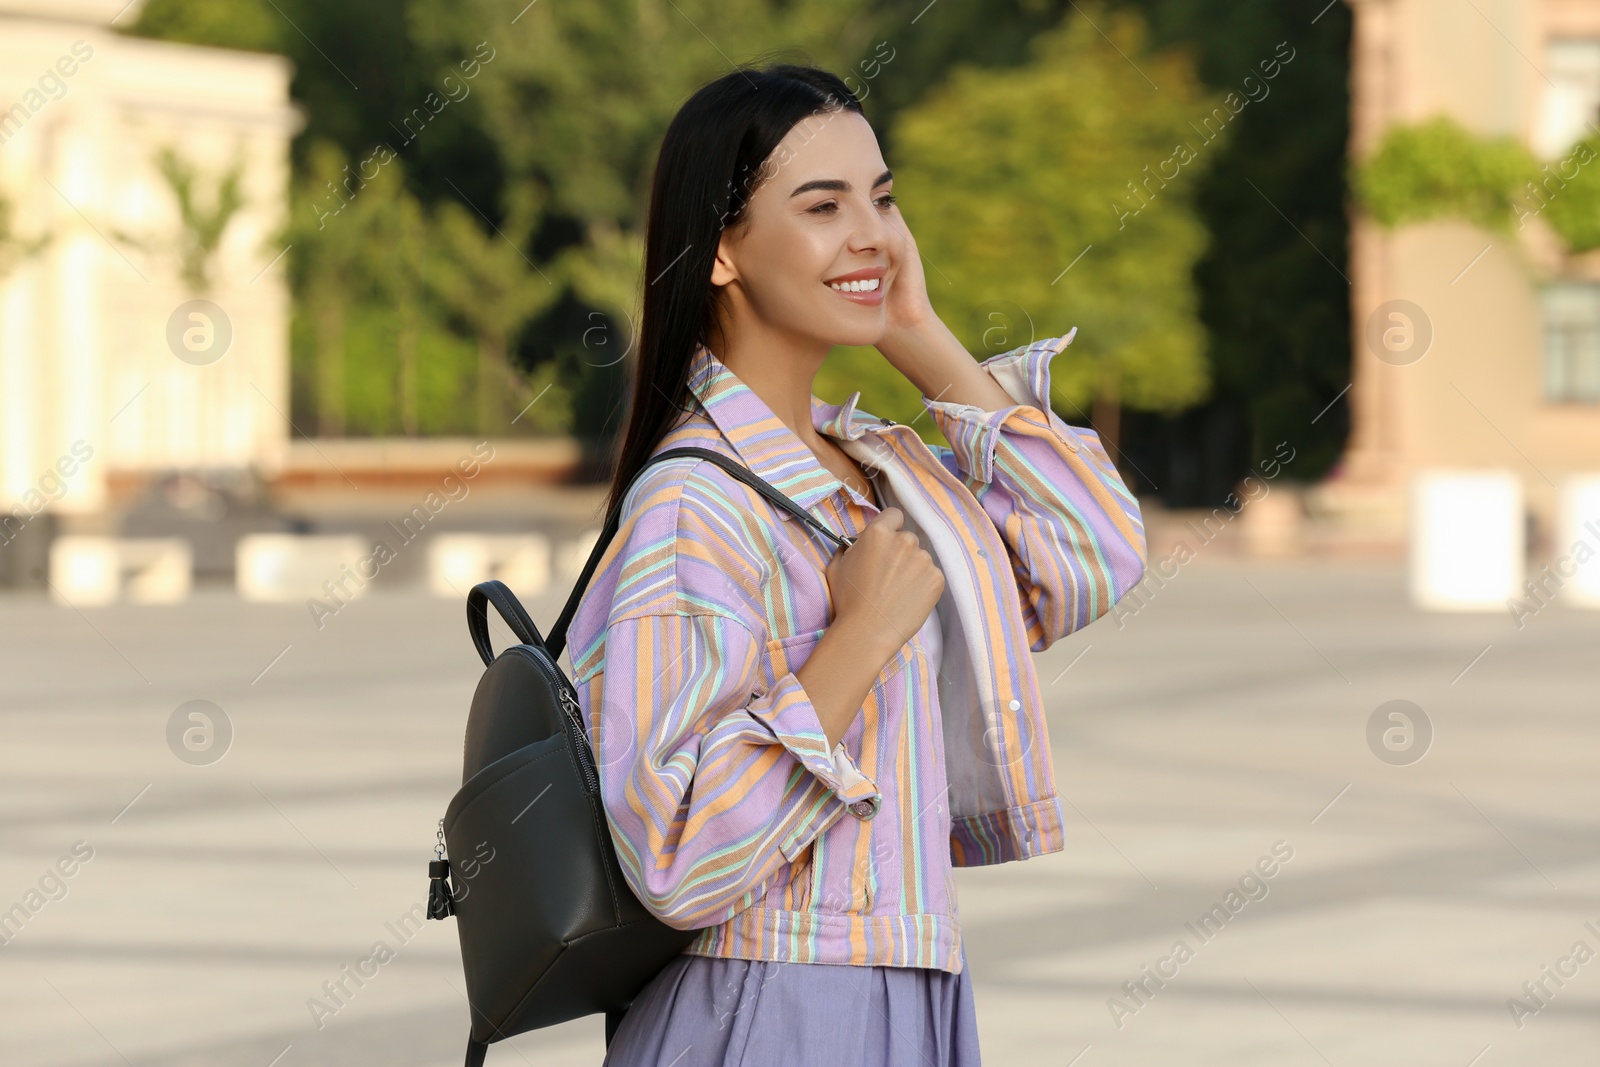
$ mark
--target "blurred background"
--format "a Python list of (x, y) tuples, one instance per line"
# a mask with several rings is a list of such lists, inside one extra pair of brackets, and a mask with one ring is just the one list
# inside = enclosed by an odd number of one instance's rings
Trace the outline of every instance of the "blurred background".
[[(593, 543), (630, 384), (649, 175), (665, 124), (691, 91), (737, 63), (781, 57), (845, 76), (878, 132), (941, 315), (978, 359), (1079, 329), (1051, 368), (1056, 412), (1100, 433), (1145, 513), (1148, 577), (1103, 619), (1038, 656), (1070, 825), (1066, 852), (958, 875), (986, 1056), (998, 1064), (1594, 1064), (1600, 1041), (1600, 748), (1594, 721), (1600, 522), (1600, 0), (1122, 0), (457, 0), (0, 0), (0, 1004), (0, 1061), (22, 1065), (456, 1063), (468, 1023), (452, 922), (416, 924), (437, 822), (456, 787), (465, 714), (480, 667), (460, 620), (464, 591), (489, 576), (506, 580), (548, 630)], [(938, 437), (914, 389), (871, 349), (836, 349), (815, 390)], [(521, 1036), (491, 1051), (491, 1062), (599, 1063), (604, 1045), (597, 1017)], [(1225, 931), (1195, 925), (1221, 902)]]

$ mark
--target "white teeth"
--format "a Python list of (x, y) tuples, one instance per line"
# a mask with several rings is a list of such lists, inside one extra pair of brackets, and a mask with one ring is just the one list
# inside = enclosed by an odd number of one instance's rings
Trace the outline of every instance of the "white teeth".
[(876, 291), (879, 287), (881, 279), (873, 278), (856, 281), (830, 283), (831, 287), (837, 290), (847, 292), (869, 292)]

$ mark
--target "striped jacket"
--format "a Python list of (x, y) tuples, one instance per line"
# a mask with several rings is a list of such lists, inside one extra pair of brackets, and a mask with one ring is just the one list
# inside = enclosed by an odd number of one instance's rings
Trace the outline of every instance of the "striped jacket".
[[(885, 666), (857, 717), (833, 750), (796, 674), (832, 618), (824, 567), (836, 547), (712, 463), (692, 457), (660, 461), (642, 472), (624, 498), (621, 522), (568, 629), (573, 676), (594, 747), (611, 834), (630, 888), (663, 922), (702, 933), (685, 949), (690, 954), (782, 961), (928, 967), (959, 973), (962, 961), (953, 869), (1022, 859), (1063, 849), (1063, 808), (1055, 789), (1043, 698), (1030, 655), (1105, 614), (1142, 577), (1146, 553), (1141, 514), (1094, 432), (1069, 426), (1050, 408), (1050, 362), (1076, 330), (988, 358), (982, 365), (1017, 405), (996, 411), (921, 398), (952, 447), (930, 447), (910, 428), (856, 410), (859, 391), (839, 406), (811, 397), (814, 424), (871, 473), (885, 506), (899, 507), (946, 577), (939, 606), (943, 664), (935, 671), (919, 638), (907, 642)], [(693, 410), (655, 449), (700, 445), (740, 461), (841, 535), (858, 536), (879, 508), (833, 476), (798, 437), (707, 348), (698, 347), (690, 370)]]

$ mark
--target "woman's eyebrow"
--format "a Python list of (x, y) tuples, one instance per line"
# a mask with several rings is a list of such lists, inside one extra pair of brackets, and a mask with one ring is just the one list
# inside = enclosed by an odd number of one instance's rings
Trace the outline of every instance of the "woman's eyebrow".
[[(791, 194), (791, 198), (813, 190), (822, 190), (838, 192), (849, 192), (852, 187), (848, 181), (840, 179), (817, 179), (802, 184), (794, 189)], [(871, 187), (875, 188), (893, 179), (892, 170), (887, 169), (876, 180)]]

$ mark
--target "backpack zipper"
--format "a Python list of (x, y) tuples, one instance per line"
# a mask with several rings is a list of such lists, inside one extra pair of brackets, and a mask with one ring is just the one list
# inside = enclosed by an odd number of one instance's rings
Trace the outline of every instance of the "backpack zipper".
[(599, 778), (595, 768), (591, 746), (581, 720), (581, 707), (570, 691), (570, 685), (560, 671), (548, 661), (548, 652), (542, 653), (533, 646), (521, 646), (529, 649), (531, 657), (548, 679), (555, 684), (559, 701), (564, 711), (576, 758), (591, 795), (599, 793)]

